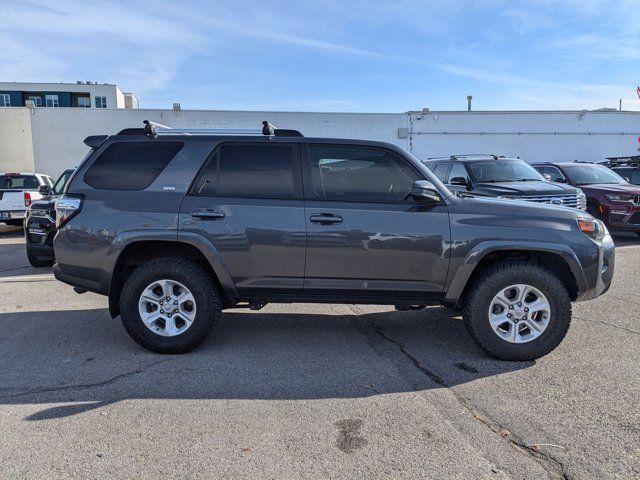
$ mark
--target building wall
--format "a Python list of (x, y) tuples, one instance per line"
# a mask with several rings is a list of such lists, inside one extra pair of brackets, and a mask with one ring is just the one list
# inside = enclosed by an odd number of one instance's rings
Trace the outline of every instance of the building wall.
[[(45, 103), (44, 94), (55, 94), (59, 95), (60, 107), (71, 107), (71, 97), (70, 93), (89, 93), (91, 101), (91, 108), (95, 108), (95, 96), (106, 96), (107, 105), (107, 109), (124, 108), (124, 96), (117, 85), (105, 84), (46, 83), (0, 82), (0, 93), (12, 93), (12, 106), (24, 106), (24, 99), (21, 92), (43, 92), (43, 107)], [(15, 95), (16, 103), (14, 103), (14, 96)]]
[(28, 109), (24, 109), (0, 108), (0, 172), (33, 172), (35, 169), (32, 139), (31, 116)]
[[(10, 153), (10, 143), (0, 142), (0, 158), (19, 158), (21, 162), (35, 162), (36, 170), (55, 176), (65, 169), (78, 164), (89, 149), (82, 142), (88, 135), (113, 134), (124, 128), (141, 127), (143, 120), (147, 119), (178, 128), (259, 128), (261, 120), (268, 120), (279, 127), (298, 129), (306, 136), (371, 139), (393, 143), (410, 151), (420, 159), (457, 153), (493, 153), (520, 157), (528, 161), (570, 161), (574, 160), (597, 161), (606, 157), (636, 154), (640, 145), (640, 112), (494, 112), (443, 112), (383, 114), (345, 113), (198, 111), (108, 109), (55, 109), (39, 108), (29, 115), (27, 109), (0, 108), (0, 136), (22, 146), (19, 155)], [(25, 128), (17, 128), (11, 124), (13, 114)], [(406, 129), (407, 134), (399, 138), (397, 129)], [(30, 143), (32, 150), (23, 146)]]
[(418, 156), (441, 156), (456, 153), (493, 153), (521, 158), (530, 162), (545, 161), (599, 161), (611, 156), (637, 155), (640, 135), (640, 112), (450, 112), (444, 113), (434, 112), (425, 114), (415, 113), (410, 115), (410, 149)]

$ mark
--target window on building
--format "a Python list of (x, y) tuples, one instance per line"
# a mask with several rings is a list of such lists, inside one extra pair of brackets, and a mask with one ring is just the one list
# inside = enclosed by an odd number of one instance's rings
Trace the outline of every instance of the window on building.
[(157, 142), (117, 142), (108, 146), (89, 168), (84, 176), (84, 181), (89, 185), (98, 189), (123, 190), (141, 190), (150, 186), (160, 174), (184, 146), (183, 142), (169, 142), (159, 141)]
[(90, 101), (90, 97), (77, 97), (77, 107), (82, 108), (90, 108), (91, 104)]
[(210, 161), (198, 182), (196, 193), (206, 195), (213, 195), (254, 198), (264, 198), (289, 199), (294, 197), (293, 151), (291, 146), (285, 145), (231, 145), (222, 145), (216, 156)]
[(35, 106), (39, 107), (42, 106), (42, 98), (39, 96), (28, 96), (27, 99), (33, 102)]
[(58, 95), (45, 95), (45, 103), (46, 107), (59, 107), (59, 100)]
[(11, 99), (9, 94), (0, 94), (0, 107), (7, 107), (11, 106)]
[(98, 108), (107, 108), (106, 96), (96, 96), (95, 99), (95, 107)]
[(342, 146), (309, 146), (313, 190), (310, 196), (319, 200), (402, 203), (411, 191), (414, 181), (422, 178), (407, 161), (396, 154), (385, 149), (356, 147), (348, 145)]

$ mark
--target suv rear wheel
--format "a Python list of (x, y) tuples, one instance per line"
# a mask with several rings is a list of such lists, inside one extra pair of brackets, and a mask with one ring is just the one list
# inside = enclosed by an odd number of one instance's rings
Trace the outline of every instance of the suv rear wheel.
[(555, 275), (545, 268), (538, 265), (521, 262), (515, 262), (496, 265), (488, 268), (476, 279), (466, 299), (463, 315), (467, 329), (480, 347), (493, 356), (506, 360), (532, 360), (546, 355), (559, 345), (568, 331), (571, 319), (571, 303), (565, 286)]
[(210, 334), (221, 314), (221, 303), (218, 288), (208, 272), (197, 264), (179, 257), (164, 257), (149, 261), (137, 269), (128, 277), (123, 286), (120, 301), (120, 309), (123, 325), (132, 338), (143, 347), (158, 353), (185, 353), (196, 347)]

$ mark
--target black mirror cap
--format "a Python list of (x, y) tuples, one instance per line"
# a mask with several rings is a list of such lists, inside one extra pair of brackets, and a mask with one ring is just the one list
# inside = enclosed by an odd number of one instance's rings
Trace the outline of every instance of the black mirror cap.
[(468, 182), (469, 183), (467, 179), (463, 177), (454, 177), (450, 180), (449, 184), (454, 185), (468, 186)]
[(40, 185), (38, 189), (38, 193), (44, 196), (48, 196), (50, 194), (51, 190), (49, 186), (45, 185)]
[(434, 185), (430, 181), (424, 180), (418, 180), (413, 183), (411, 194), (412, 198), (417, 201), (424, 203), (440, 203), (441, 197), (438, 191)]

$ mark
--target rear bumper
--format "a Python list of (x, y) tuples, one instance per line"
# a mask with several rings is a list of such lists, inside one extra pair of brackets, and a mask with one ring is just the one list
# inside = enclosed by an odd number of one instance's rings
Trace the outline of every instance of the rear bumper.
[(106, 295), (106, 292), (101, 291), (99, 283), (91, 281), (64, 273), (57, 262), (53, 267), (54, 277), (58, 280), (69, 285), (85, 290), (100, 294)]
[(25, 211), (23, 210), (13, 210), (9, 211), (5, 210), (0, 210), (0, 222), (1, 222), (5, 220), (20, 220), (24, 219), (25, 215)]

